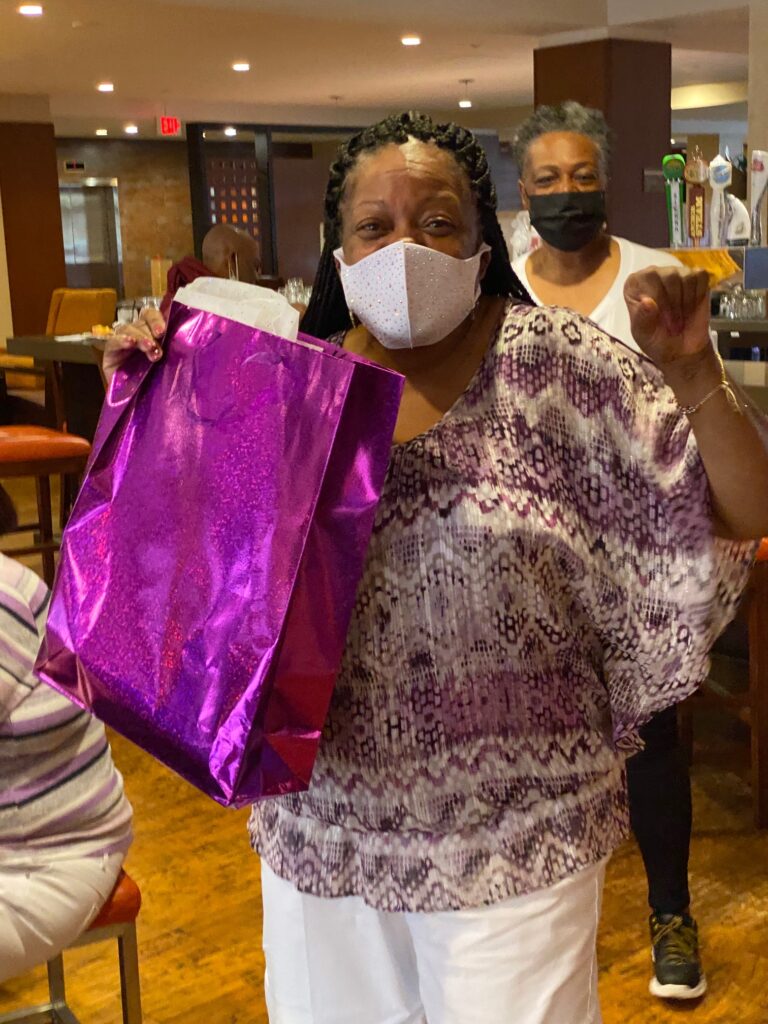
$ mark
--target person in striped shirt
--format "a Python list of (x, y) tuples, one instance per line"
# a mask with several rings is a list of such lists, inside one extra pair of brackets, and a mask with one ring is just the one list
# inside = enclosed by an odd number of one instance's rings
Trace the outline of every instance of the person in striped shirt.
[(85, 929), (111, 893), (132, 839), (132, 809), (124, 794), (122, 777), (114, 766), (103, 724), (33, 676), (33, 667), (43, 633), (49, 597), (45, 584), (25, 566), (0, 554), (0, 984), (59, 953)]

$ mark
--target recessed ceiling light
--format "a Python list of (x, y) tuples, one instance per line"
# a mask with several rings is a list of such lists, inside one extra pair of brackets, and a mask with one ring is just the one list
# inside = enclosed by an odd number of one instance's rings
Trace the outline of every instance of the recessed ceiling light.
[(232, 70), (239, 72), (246, 72), (250, 71), (250, 64), (247, 62), (237, 62), (232, 64)]
[(472, 102), (469, 93), (469, 87), (473, 82), (475, 80), (467, 78), (459, 80), (464, 87), (461, 94), (458, 102), (458, 106), (463, 109), (468, 109), (472, 107)]
[(111, 82), (102, 82), (97, 85), (97, 91), (104, 93), (112, 93), (114, 90), (114, 84)]
[(419, 46), (421, 43), (421, 38), (416, 35), (408, 35), (401, 37), (401, 45), (408, 46)]
[(130, 124), (125, 126), (124, 131), (127, 134), (133, 135), (138, 134), (139, 130), (138, 126), (134, 124)]
[(100, 128), (95, 131), (96, 136), (107, 136), (108, 134), (108, 130), (103, 128)]
[(18, 13), (24, 16), (31, 17), (38, 17), (43, 15), (43, 6), (39, 4), (22, 4), (17, 9)]
[(233, 137), (237, 135), (237, 129), (234, 127), (226, 127), (224, 130), (224, 134), (229, 137)]

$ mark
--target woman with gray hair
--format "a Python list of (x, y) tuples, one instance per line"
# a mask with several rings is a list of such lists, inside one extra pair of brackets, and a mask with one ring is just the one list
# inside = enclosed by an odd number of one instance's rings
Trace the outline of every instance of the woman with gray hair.
[(637, 351), (623, 294), (624, 281), (633, 273), (654, 266), (680, 266), (679, 262), (667, 254), (607, 233), (605, 200), (610, 154), (610, 132), (602, 113), (570, 100), (556, 106), (541, 106), (519, 128), (514, 141), (515, 156), (521, 174), (520, 191), (524, 208), (529, 212), (532, 225), (542, 239), (540, 247), (514, 261), (512, 266), (538, 305), (566, 307), (586, 315), (610, 335)]
[[(630, 274), (654, 266), (680, 266), (672, 256), (609, 234), (606, 229), (605, 192), (608, 181), (610, 135), (603, 113), (570, 100), (558, 106), (542, 106), (520, 126), (515, 139), (515, 152), (521, 176), (521, 198), (541, 239), (541, 247), (514, 260), (513, 267), (537, 304), (568, 307), (586, 315), (608, 334), (635, 351), (640, 351), (632, 335), (623, 286)], [(704, 995), (706, 984), (699, 957), (697, 926), (689, 911), (688, 862), (692, 820), (690, 780), (686, 760), (679, 745), (674, 705), (655, 715), (640, 731), (645, 748), (626, 762), (631, 823), (641, 851), (648, 881), (651, 938), (654, 969), (650, 984), (651, 993), (664, 998), (691, 999)]]

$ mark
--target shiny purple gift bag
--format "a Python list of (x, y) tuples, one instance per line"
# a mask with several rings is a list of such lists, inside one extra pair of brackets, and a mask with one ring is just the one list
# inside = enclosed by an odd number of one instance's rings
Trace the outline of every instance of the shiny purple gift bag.
[(221, 803), (238, 806), (258, 798), (300, 790), (308, 786), (343, 647), (386, 469), (402, 388), (402, 377), (313, 338), (297, 343), (176, 303), (170, 313), (163, 360), (154, 366), (138, 353), (115, 377), (101, 417), (88, 470), (64, 536), (45, 637), (36, 669), (42, 678)]

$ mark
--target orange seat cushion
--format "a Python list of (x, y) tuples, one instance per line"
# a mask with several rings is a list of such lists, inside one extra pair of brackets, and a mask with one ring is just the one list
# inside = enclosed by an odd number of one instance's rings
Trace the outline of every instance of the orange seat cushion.
[(88, 441), (82, 438), (44, 427), (22, 425), (0, 426), (0, 475), (2, 468), (2, 464), (38, 461), (49, 461), (57, 459), (88, 458), (91, 448)]
[(0, 349), (0, 369), (27, 369), (34, 370), (34, 360), (32, 357), (11, 355), (4, 350)]
[(141, 905), (141, 893), (137, 884), (123, 870), (110, 896), (87, 930), (118, 924), (124, 924), (134, 922), (138, 915)]

